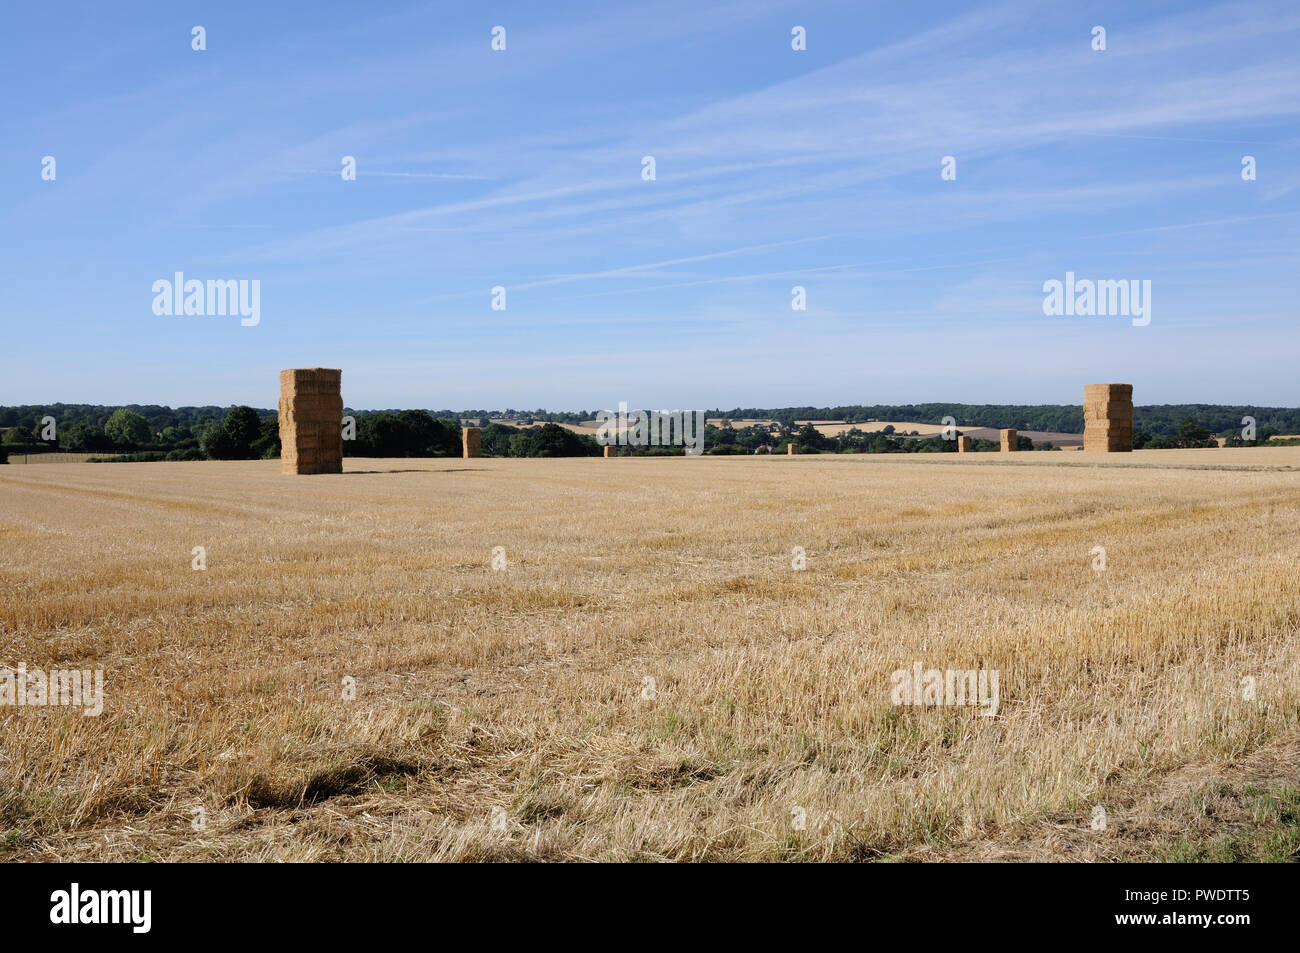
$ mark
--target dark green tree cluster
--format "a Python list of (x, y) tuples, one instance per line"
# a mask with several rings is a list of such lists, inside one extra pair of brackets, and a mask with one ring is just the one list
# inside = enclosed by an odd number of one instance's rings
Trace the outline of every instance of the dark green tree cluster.
[(220, 424), (212, 424), (201, 431), (198, 438), (199, 449), (202, 456), (211, 459), (233, 460), (270, 458), (279, 457), (280, 443), (277, 418), (264, 419), (252, 408), (245, 406), (232, 407)]
[(766, 448), (774, 448), (777, 442), (777, 436), (773, 434), (765, 427), (752, 426), (743, 428), (727, 427), (718, 427), (711, 424), (705, 426), (704, 440), (707, 453), (719, 455), (736, 454), (751, 454)]
[[(1179, 424), (1173, 436), (1153, 436), (1145, 430), (1135, 429), (1133, 440), (1134, 449), (1188, 449), (1220, 446), (1214, 434), (1195, 419), (1188, 417)], [(1271, 433), (1271, 428), (1268, 433), (1250, 444), (1257, 445), (1267, 442)], [(1229, 440), (1229, 445), (1243, 445), (1237, 430), (1238, 438), (1237, 443), (1233, 444)]]
[(554, 423), (547, 423), (540, 426), (521, 429), (509, 436), (508, 448), (510, 457), (567, 457), (596, 456), (603, 453), (603, 449), (592, 436), (575, 433)]
[(345, 456), (374, 457), (442, 457), (459, 456), (461, 452), (461, 429), (458, 419), (438, 419), (425, 410), (403, 410), (405, 411), (358, 412), (353, 414), (356, 422), (356, 439), (344, 441), (343, 447)]
[(481, 451), (485, 456), (494, 457), (510, 457), (510, 441), (512, 437), (520, 432), (519, 428), (512, 427), (499, 424), (491, 424), (481, 429)]
[[(118, 455), (112, 459), (203, 459), (208, 457), (243, 458), (278, 455), (279, 443), (275, 411), (246, 408), (188, 407), (174, 409), (155, 405), (129, 405), (121, 408), (90, 405), (55, 404), (0, 408), (0, 432), (6, 437), (4, 443), (31, 451), (57, 450)], [(58, 439), (53, 443), (42, 440), (40, 419), (45, 416), (55, 417)]]
[(1293, 445), (1298, 442), (1295, 438), (1283, 440), (1276, 440), (1279, 433), (1274, 426), (1265, 425), (1256, 427), (1254, 439), (1248, 440), (1243, 437), (1242, 433), (1243, 427), (1236, 427), (1220, 433), (1224, 440), (1224, 446), (1231, 447), (1246, 447), (1259, 446), (1267, 444), (1280, 445)]
[(518, 428), (500, 424), (491, 424), (481, 430), (481, 447), (484, 456), (507, 457), (562, 457), (595, 456), (602, 454), (604, 450), (591, 435), (579, 434), (553, 423), (545, 423), (540, 426)]

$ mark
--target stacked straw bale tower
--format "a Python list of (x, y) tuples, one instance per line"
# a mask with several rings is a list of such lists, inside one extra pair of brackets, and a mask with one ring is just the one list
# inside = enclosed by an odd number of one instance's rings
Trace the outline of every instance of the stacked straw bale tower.
[(1084, 418), (1085, 423), (1084, 442), (1084, 452), (1132, 452), (1133, 416), (1132, 384), (1103, 383), (1085, 385)]
[(481, 430), (477, 427), (463, 427), (462, 432), (462, 442), (463, 458), (467, 459), (481, 457)]
[(342, 419), (344, 406), (341, 395), (341, 370), (322, 368), (285, 369), (280, 373), (281, 394), (278, 407), (278, 418), (281, 443), (281, 473), (306, 474), (342, 473)]

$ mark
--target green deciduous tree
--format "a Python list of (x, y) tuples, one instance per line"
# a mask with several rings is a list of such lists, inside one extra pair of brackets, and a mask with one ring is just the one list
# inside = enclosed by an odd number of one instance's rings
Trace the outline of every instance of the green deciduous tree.
[(265, 455), (267, 443), (261, 439), (268, 434), (263, 422), (255, 410), (246, 406), (235, 406), (230, 409), (221, 423), (208, 426), (201, 433), (199, 443), (204, 455), (211, 459), (248, 459)]
[(252, 446), (261, 434), (262, 422), (255, 410), (246, 406), (233, 406), (227, 414), (222, 425), (237, 459), (246, 459), (252, 456)]
[(1218, 445), (1210, 431), (1191, 418), (1187, 418), (1179, 425), (1177, 433), (1178, 443), (1181, 447), (1188, 448)]
[(104, 433), (115, 445), (131, 449), (150, 443), (152, 436), (148, 423), (143, 416), (125, 408), (119, 408), (109, 418), (104, 427)]

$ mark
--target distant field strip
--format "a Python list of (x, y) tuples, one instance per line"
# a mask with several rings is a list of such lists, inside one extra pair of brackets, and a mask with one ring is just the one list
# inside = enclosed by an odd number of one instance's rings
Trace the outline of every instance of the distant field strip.
[(10, 451), (9, 458), (10, 465), (57, 463), (82, 463), (94, 456), (102, 456), (106, 454), (82, 453), (71, 453), (51, 452), (24, 454), (20, 451)]

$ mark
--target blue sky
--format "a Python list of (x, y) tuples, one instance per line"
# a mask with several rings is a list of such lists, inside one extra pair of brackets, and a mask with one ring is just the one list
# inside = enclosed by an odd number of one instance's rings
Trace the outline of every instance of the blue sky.
[[(1296, 406), (1300, 232), (1300, 4), (1252, 3), (740, 3), (8, 4), (0, 44), (1, 403), (275, 404), (281, 367), (340, 366), (349, 407), (539, 408), (784, 406), (906, 402), (1075, 403), (1088, 381), (1132, 381), (1137, 404), (1189, 401)], [(1042, 283), (1070, 271), (1082, 278), (1151, 280), (1151, 324), (1135, 328), (1126, 317), (1044, 317)], [(261, 323), (244, 328), (237, 317), (154, 315), (152, 285), (179, 270), (188, 278), (260, 280)], [(792, 286), (807, 288), (807, 311), (791, 310)], [(356, 156), (357, 180), (340, 178), (342, 156)], [(940, 180), (942, 156), (956, 157), (957, 179)], [(1257, 180), (1242, 181), (1242, 156), (1255, 156)], [(206, 28), (206, 51), (191, 50), (192, 26)], [(507, 288), (506, 311), (490, 309), (495, 285)], [(807, 50), (791, 50), (793, 26), (806, 28)], [(506, 27), (506, 51), (490, 49), (495, 25)], [(1105, 26), (1107, 50), (1092, 50), (1093, 26)], [(656, 180), (641, 179), (644, 155), (655, 156)], [(56, 158), (56, 180), (41, 179), (44, 156)]]

